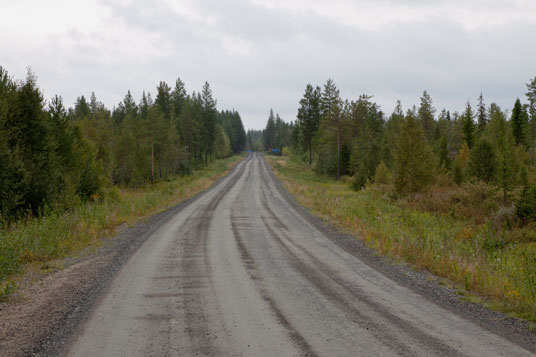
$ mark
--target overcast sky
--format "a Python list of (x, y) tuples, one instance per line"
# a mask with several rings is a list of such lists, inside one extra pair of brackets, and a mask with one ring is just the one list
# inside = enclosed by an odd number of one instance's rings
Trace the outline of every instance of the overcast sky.
[(468, 98), (474, 103), (482, 91), (487, 104), (494, 101), (504, 108), (511, 108), (517, 96), (524, 100), (525, 84), (536, 75), (536, 1), (530, 0), (308, 0), (159, 0), (48, 0), (1, 0), (0, 39), (0, 63), (15, 79), (25, 78), (27, 66), (32, 66), (46, 99), (60, 93), (68, 107), (82, 94), (88, 98), (92, 91), (110, 108), (121, 100), (129, 88), (137, 101), (144, 90), (154, 93), (159, 80), (163, 80), (172, 86), (178, 76), (185, 81), (188, 91), (199, 91), (205, 80), (210, 83), (220, 109), (235, 109), (239, 111), (247, 129), (262, 129), (271, 107), (287, 121), (295, 119), (299, 100), (307, 83), (322, 85), (329, 77), (334, 80), (344, 98), (356, 99), (360, 93), (370, 94), (386, 113), (390, 114), (398, 98), (406, 109), (418, 103), (423, 90), (429, 91), (437, 109), (462, 110)]

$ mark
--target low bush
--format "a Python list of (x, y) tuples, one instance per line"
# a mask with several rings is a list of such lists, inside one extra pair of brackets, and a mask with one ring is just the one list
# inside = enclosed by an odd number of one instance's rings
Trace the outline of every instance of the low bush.
[(536, 185), (531, 187), (525, 187), (522, 192), (521, 196), (517, 202), (515, 207), (515, 211), (518, 218), (525, 224), (531, 221), (536, 221)]

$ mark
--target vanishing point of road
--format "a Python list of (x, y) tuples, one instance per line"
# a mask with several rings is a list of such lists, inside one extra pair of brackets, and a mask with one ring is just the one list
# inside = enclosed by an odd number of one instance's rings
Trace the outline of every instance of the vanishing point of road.
[(343, 244), (339, 244), (334, 234), (297, 205), (281, 187), (260, 154), (251, 153), (222, 180), (186, 205), (156, 230), (125, 263), (102, 296), (68, 349), (68, 356), (183, 356), (202, 355), (225, 356), (384, 356), (398, 355), (413, 356), (451, 355), (488, 356), (521, 356), (533, 354), (517, 344), (442, 306), (366, 262)]

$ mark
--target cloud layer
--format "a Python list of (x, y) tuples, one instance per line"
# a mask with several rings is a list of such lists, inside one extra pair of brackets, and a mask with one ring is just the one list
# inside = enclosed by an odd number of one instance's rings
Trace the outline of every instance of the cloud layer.
[(100, 1), (96, 0), (43, 2), (26, 0), (3, 5), (4, 21), (0, 22), (0, 63), (15, 77), (24, 78), (27, 65), (34, 68), (47, 99), (58, 92), (70, 106), (80, 94), (89, 95), (93, 90), (99, 99), (110, 107), (121, 101), (128, 88), (138, 98), (143, 90), (154, 92), (159, 80), (172, 84), (179, 75), (186, 83), (189, 91), (199, 90), (206, 79), (211, 83), (220, 108), (238, 109), (247, 128), (263, 128), (270, 107), (287, 120), (294, 120), (299, 100), (307, 83), (320, 84), (333, 77), (343, 96), (352, 99), (363, 93), (371, 94), (388, 114), (398, 98), (406, 108), (418, 103), (421, 92), (428, 89), (438, 109), (461, 110), (468, 99), (474, 101), (482, 91), (487, 102), (495, 101), (504, 107), (511, 107), (516, 97), (523, 97), (526, 82), (535, 75), (536, 3), (529, 0), (450, 1), (410, 0), (350, 1), (218, 0), (148, 1), (132, 0)]

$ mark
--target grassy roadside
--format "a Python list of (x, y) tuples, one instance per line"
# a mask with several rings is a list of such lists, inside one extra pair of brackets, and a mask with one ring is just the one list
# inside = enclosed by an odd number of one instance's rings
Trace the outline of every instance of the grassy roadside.
[[(536, 323), (536, 242), (533, 238), (534, 232), (508, 231), (495, 228), (489, 220), (481, 221), (470, 219), (462, 214), (450, 214), (443, 212), (431, 212), (391, 198), (382, 187), (370, 186), (358, 192), (351, 189), (349, 184), (335, 181), (319, 176), (306, 165), (292, 158), (284, 157), (266, 157), (277, 177), (282, 180), (286, 189), (303, 205), (312, 209), (314, 213), (345, 231), (358, 237), (377, 252), (397, 261), (404, 261), (419, 269), (426, 270), (451, 282), (471, 301), (484, 303), (489, 307)], [(513, 236), (526, 238), (514, 240)]]
[(49, 214), (40, 218), (32, 218), (15, 224), (8, 230), (0, 230), (0, 302), (16, 289), (14, 278), (26, 268), (33, 266), (47, 266), (47, 262), (73, 254), (84, 248), (98, 245), (103, 237), (111, 236), (117, 227), (125, 223), (131, 224), (181, 202), (208, 188), (217, 180), (226, 174), (241, 159), (240, 155), (223, 160), (218, 160), (186, 177), (180, 177), (168, 182), (161, 182), (152, 187), (137, 190), (112, 188), (105, 195), (104, 199), (79, 206), (68, 212)]

